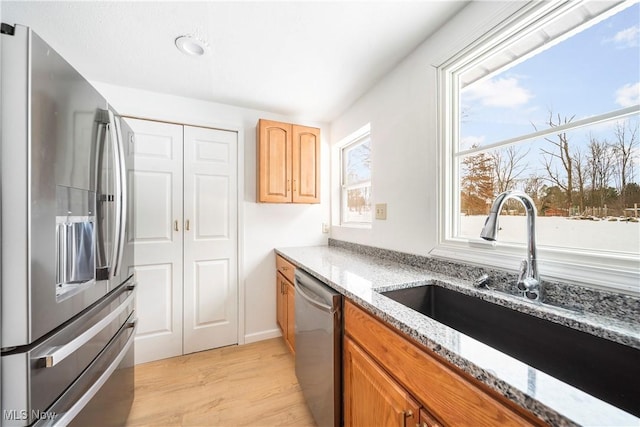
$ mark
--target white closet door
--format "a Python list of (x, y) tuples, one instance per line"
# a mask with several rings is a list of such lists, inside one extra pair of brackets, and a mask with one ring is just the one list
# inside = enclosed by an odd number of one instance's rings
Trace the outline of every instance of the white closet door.
[(184, 354), (237, 343), (238, 316), (237, 239), (237, 132), (184, 126), (184, 159)]
[(128, 170), (130, 218), (127, 244), (134, 246), (134, 265), (128, 266), (129, 272), (134, 271), (138, 279), (136, 313), (138, 319), (138, 329), (135, 341), (135, 363), (141, 363), (183, 354), (183, 336), (182, 321), (183, 303), (182, 272), (183, 230), (182, 204), (183, 182), (183, 128), (179, 125), (132, 119), (125, 119), (135, 134), (126, 136), (127, 156), (133, 156), (135, 170)]

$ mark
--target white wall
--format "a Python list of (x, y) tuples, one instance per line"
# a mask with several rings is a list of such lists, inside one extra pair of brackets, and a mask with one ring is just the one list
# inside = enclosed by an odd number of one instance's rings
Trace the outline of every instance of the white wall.
[[(326, 244), (327, 235), (322, 233), (322, 223), (329, 223), (329, 130), (326, 124), (307, 121), (300, 118), (283, 116), (262, 111), (246, 109), (215, 103), (93, 82), (96, 87), (120, 114), (185, 124), (241, 130), (240, 143), (244, 151), (244, 188), (240, 188), (242, 229), (240, 282), (244, 284), (244, 300), (239, 301), (244, 307), (244, 335), (246, 343), (280, 335), (276, 322), (275, 260), (273, 247), (302, 246)], [(260, 204), (256, 202), (256, 125), (259, 118), (263, 118), (320, 127), (322, 142), (322, 181), (321, 205)]]
[[(371, 122), (372, 166), (372, 203), (387, 203), (387, 220), (374, 220), (371, 229), (339, 227), (338, 205), (332, 205), (332, 238), (416, 254), (425, 255), (437, 244), (437, 214), (438, 210), (437, 185), (438, 162), (437, 147), (438, 117), (436, 67), (441, 64), (521, 6), (523, 2), (472, 2), (444, 26), (429, 38), (338, 118), (331, 123), (331, 142), (335, 144), (367, 123)], [(332, 192), (338, 191), (338, 178), (334, 168), (332, 178)], [(334, 146), (332, 153), (334, 163), (336, 150)]]

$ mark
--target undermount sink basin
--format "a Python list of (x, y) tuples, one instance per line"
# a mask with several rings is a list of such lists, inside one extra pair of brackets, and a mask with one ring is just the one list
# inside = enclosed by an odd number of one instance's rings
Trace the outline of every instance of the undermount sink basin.
[(640, 417), (640, 350), (620, 344), (583, 332), (435, 285), (427, 285), (412, 288), (383, 292), (385, 296), (492, 347), (617, 407)]

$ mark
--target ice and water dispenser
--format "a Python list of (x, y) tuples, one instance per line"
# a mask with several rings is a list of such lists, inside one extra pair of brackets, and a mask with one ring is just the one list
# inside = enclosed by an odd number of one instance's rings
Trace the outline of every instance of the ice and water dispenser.
[(57, 186), (56, 193), (57, 204), (56, 225), (56, 239), (57, 243), (56, 254), (56, 294), (58, 298), (63, 298), (67, 293), (76, 294), (72, 291), (82, 285), (89, 284), (95, 281), (96, 267), (95, 261), (96, 233), (95, 201), (96, 197), (94, 192), (62, 186)]

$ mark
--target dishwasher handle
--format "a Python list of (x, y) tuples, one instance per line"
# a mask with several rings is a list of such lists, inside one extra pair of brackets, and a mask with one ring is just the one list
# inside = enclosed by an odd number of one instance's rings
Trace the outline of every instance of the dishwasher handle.
[(303, 290), (303, 285), (297, 280), (295, 288), (298, 293), (306, 300), (311, 304), (317, 308), (325, 312), (333, 314), (334, 311), (332, 306), (318, 302), (307, 295)]

